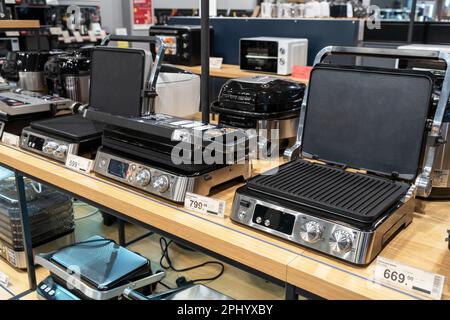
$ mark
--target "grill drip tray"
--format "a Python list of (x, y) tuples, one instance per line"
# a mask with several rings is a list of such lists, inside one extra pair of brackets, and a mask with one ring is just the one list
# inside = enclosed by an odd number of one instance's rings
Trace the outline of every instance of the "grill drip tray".
[(326, 212), (363, 223), (372, 223), (393, 206), (405, 195), (410, 186), (405, 183), (358, 173), (347, 172), (342, 169), (309, 162), (302, 160), (297, 160), (281, 166), (276, 174), (268, 175), (261, 175), (249, 181), (247, 185), (250, 190), (266, 193), (273, 196), (299, 204), (305, 205)]

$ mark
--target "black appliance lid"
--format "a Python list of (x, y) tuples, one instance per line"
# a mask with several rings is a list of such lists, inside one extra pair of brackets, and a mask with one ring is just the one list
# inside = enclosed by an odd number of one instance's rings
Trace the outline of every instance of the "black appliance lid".
[(83, 140), (100, 137), (103, 131), (103, 125), (84, 118), (80, 115), (63, 116), (46, 120), (33, 122), (31, 124), (31, 128), (38, 130), (77, 142)]
[(303, 136), (302, 156), (394, 177), (411, 181), (417, 176), (423, 144), (426, 121), (430, 106), (433, 81), (430, 73), (357, 67), (317, 65), (311, 73)]
[(303, 99), (306, 86), (302, 84), (292, 81), (269, 76), (256, 76), (250, 77), (233, 79), (226, 82), (220, 91), (218, 107), (220, 108), (220, 112), (224, 113), (227, 109), (232, 113), (237, 111), (252, 112), (263, 114), (289, 112), (300, 109)]
[(98, 236), (94, 236), (81, 243), (71, 246), (62, 249), (53, 254), (51, 260), (66, 268), (79, 272), (80, 277), (86, 280), (96, 287), (100, 290), (106, 290), (114, 288), (114, 285), (121, 281), (133, 276), (138, 272), (145, 268), (149, 268), (150, 263), (148, 259), (126, 249), (111, 241)]
[(114, 115), (120, 115), (126, 117), (139, 117), (141, 114), (142, 102), (142, 91), (144, 87), (144, 81), (146, 65), (146, 56), (144, 50), (136, 49), (127, 49), (108, 47), (98, 47), (93, 50), (91, 65), (90, 94), (90, 106), (96, 110)]

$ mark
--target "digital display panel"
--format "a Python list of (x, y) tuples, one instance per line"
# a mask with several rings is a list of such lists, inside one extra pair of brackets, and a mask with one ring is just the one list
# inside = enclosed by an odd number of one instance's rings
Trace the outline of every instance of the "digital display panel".
[[(269, 220), (270, 222), (270, 228), (288, 235), (292, 234), (295, 221), (295, 216), (267, 207), (259, 205), (256, 205), (253, 217), (253, 223), (260, 224), (264, 226), (264, 221)], [(256, 222), (260, 219), (260, 223)]]
[(127, 173), (129, 166), (128, 164), (112, 159), (111, 158), (108, 168), (108, 173), (115, 176), (125, 179), (127, 175)]
[(30, 147), (37, 150), (42, 151), (45, 141), (43, 138), (38, 137), (30, 135), (28, 141), (28, 147)]

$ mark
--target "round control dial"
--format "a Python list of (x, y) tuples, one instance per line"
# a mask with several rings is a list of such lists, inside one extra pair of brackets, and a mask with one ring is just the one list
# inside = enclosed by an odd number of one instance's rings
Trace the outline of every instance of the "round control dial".
[(136, 178), (136, 184), (141, 187), (145, 187), (146, 186), (150, 183), (151, 179), (151, 174), (149, 170), (147, 169), (143, 169), (137, 173)]
[(337, 229), (339, 230), (334, 231), (330, 240), (330, 247), (332, 251), (343, 254), (348, 252), (351, 250), (352, 246), (352, 234), (346, 231), (342, 230)]
[(48, 154), (52, 154), (58, 149), (59, 145), (59, 144), (53, 141), (49, 141), (45, 143), (42, 149), (42, 151)]
[(64, 145), (60, 145), (53, 153), (55, 157), (59, 158), (63, 158), (67, 155), (68, 147)]
[(323, 232), (323, 228), (321, 224), (317, 222), (313, 221), (309, 221), (302, 225), (300, 231), (300, 236), (303, 241), (310, 243), (315, 243), (319, 241), (322, 237)]
[(161, 193), (163, 193), (167, 191), (169, 189), (170, 183), (169, 177), (165, 175), (162, 175), (155, 179), (155, 180), (153, 183), (153, 188), (157, 191)]

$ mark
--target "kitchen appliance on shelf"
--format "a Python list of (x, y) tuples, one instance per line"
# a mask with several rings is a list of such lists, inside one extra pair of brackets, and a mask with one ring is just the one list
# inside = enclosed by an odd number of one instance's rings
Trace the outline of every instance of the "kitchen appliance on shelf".
[(92, 48), (86, 48), (55, 56), (49, 59), (44, 68), (45, 77), (47, 81), (49, 90), (51, 94), (67, 98), (85, 104), (89, 103), (90, 73), (90, 63)]
[(98, 47), (94, 49), (92, 63), (90, 105), (83, 113), (86, 118), (106, 125), (103, 132), (102, 146), (98, 151), (93, 171), (98, 174), (175, 202), (184, 202), (186, 192), (194, 192), (203, 195), (208, 195), (214, 186), (239, 178), (247, 179), (251, 173), (251, 164), (246, 160), (248, 155), (248, 138), (243, 130), (222, 127), (155, 112), (156, 85), (160, 69), (159, 65), (165, 51), (165, 44), (158, 37), (128, 37), (112, 36), (104, 40), (105, 44), (109, 41), (127, 41), (154, 42), (159, 49), (153, 67), (149, 67), (150, 58), (143, 49), (124, 49), (108, 47)]
[(165, 272), (161, 270), (147, 258), (118, 245), (114, 241), (97, 236), (93, 236), (81, 242), (66, 247), (52, 253), (38, 254), (35, 258), (36, 263), (49, 271), (50, 275), (39, 283), (36, 291), (39, 299), (46, 300), (115, 300), (122, 299), (125, 290), (132, 289), (147, 295), (152, 293), (153, 286), (164, 278)]
[(288, 75), (292, 73), (293, 66), (306, 66), (307, 62), (308, 48), (308, 39), (303, 39), (268, 37), (256, 37), (254, 38), (244, 38), (240, 39), (240, 69), (243, 70), (263, 72), (274, 73), (281, 75)]
[[(261, 155), (276, 149), (282, 151), (295, 143), (299, 121), (300, 111), (306, 86), (302, 84), (292, 81), (269, 76), (256, 76), (254, 77), (233, 79), (226, 82), (221, 89), (218, 100), (212, 104), (211, 111), (219, 114), (219, 124), (226, 126), (248, 129), (256, 129), (259, 139), (259, 149), (258, 154)], [(272, 130), (278, 130), (278, 135), (271, 136)], [(265, 137), (262, 137), (262, 130), (266, 130)]]
[[(432, 200), (435, 199), (450, 199), (450, 100), (445, 110), (441, 132), (443, 139), (447, 143), (444, 143), (438, 148), (435, 162), (433, 168), (433, 188), (431, 193), (427, 198)], [(398, 60), (398, 68), (413, 68), (424, 69), (432, 71), (437, 78), (435, 89), (436, 93), (435, 104), (437, 103), (437, 99), (442, 91), (442, 88), (445, 74), (442, 70), (442, 63), (439, 64), (421, 61)], [(450, 53), (450, 46), (438, 45), (423, 45), (418, 44), (414, 45), (410, 45), (400, 46), (399, 49), (419, 50), (438, 51)]]
[(22, 148), (55, 160), (65, 163), (69, 154), (81, 156), (94, 160), (97, 150), (101, 144), (103, 125), (94, 122), (83, 118), (81, 115), (72, 115), (70, 116), (60, 117), (32, 122), (29, 127), (24, 128), (21, 135), (20, 146)]
[[(201, 64), (201, 26), (179, 25), (167, 25), (161, 26), (159, 25), (150, 27), (149, 34), (151, 36), (159, 37), (165, 44), (165, 54), (163, 60), (168, 63), (181, 65), (194, 66)], [(212, 27), (210, 29), (211, 52), (212, 52), (214, 37), (214, 31)], [(156, 44), (152, 44), (150, 48), (154, 57), (159, 49)]]
[(156, 113), (163, 113), (168, 115), (181, 117), (192, 116), (198, 112), (200, 108), (200, 77), (197, 75), (172, 65), (162, 64), (156, 87), (158, 95), (155, 101), (155, 109)]
[(16, 52), (20, 51), (19, 39), (16, 37), (0, 37), (0, 59), (2, 60), (6, 59), (7, 56), (9, 52)]
[(17, 65), (17, 69), (19, 77), (18, 86), (19, 87), (25, 90), (43, 92), (47, 90), (44, 75), (44, 65), (48, 60), (51, 55), (51, 52), (18, 52), (16, 61)]
[[(26, 179), (25, 188), (33, 250), (34, 253), (52, 251), (73, 243), (75, 238), (74, 233), (74, 216), (71, 198), (57, 191), (36, 182)], [(26, 259), (24, 249), (22, 228), (21, 223), (19, 202), (17, 196), (14, 173), (4, 168), (0, 168), (0, 256), (13, 266), (22, 269), (26, 268)]]
[(8, 91), (0, 92), (0, 127), (4, 130), (0, 130), (1, 133), (8, 132), (16, 135), (20, 135), (24, 127), (29, 126), (30, 122), (38, 120), (52, 117), (62, 110), (69, 109), (74, 102), (69, 99), (18, 89)]
[[(341, 47), (326, 47), (317, 56), (302, 110), (297, 143), (285, 153), (291, 161), (275, 170), (254, 178), (236, 192), (231, 218), (236, 222), (357, 265), (365, 265), (371, 262), (397, 233), (412, 222), (416, 194), (428, 194), (431, 190), (431, 172), (435, 152), (439, 144), (442, 119), (449, 97), (450, 55), (440, 52)], [(349, 55), (439, 61), (446, 62), (446, 74), (436, 111), (432, 113), (432, 95), (435, 80), (431, 72), (332, 65), (320, 64), (328, 55)]]

